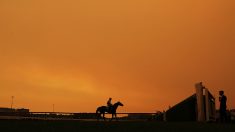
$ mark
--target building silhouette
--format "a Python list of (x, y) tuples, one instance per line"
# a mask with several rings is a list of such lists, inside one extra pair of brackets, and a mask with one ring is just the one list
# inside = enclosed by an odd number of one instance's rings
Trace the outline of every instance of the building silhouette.
[(203, 86), (201, 82), (195, 85), (196, 89), (196, 91), (195, 93), (179, 103), (172, 107), (164, 113), (165, 119), (165, 121), (196, 121), (203, 122), (207, 121), (207, 122), (216, 120), (216, 115), (215, 100), (214, 96), (210, 93), (208, 89)]

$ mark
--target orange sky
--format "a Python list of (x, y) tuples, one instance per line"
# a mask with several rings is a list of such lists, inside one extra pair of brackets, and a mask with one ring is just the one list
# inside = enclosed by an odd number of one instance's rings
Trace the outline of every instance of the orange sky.
[(235, 52), (235, 0), (229, 0), (34, 0), (0, 0), (0, 107), (10, 107), (10, 96), (15, 95), (14, 107), (24, 107), (29, 108), (33, 111), (52, 111), (52, 104), (55, 104), (55, 111), (82, 112), (93, 112), (100, 105), (105, 105), (108, 97), (113, 97), (114, 102), (120, 100), (126, 105), (118, 111), (135, 112), (152, 112), (165, 109), (170, 105), (172, 106), (194, 92), (194, 83), (202, 81), (218, 99), (218, 90), (224, 89), (228, 99), (228, 108), (235, 108)]

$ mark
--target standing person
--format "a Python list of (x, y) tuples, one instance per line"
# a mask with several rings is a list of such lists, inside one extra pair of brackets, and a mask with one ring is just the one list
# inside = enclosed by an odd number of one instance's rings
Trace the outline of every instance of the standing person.
[(222, 122), (226, 122), (227, 118), (226, 109), (227, 111), (227, 103), (226, 105), (227, 101), (227, 97), (224, 95), (224, 91), (219, 91), (219, 95), (220, 95), (219, 99), (220, 103), (220, 111), (219, 109), (220, 115), (220, 121)]

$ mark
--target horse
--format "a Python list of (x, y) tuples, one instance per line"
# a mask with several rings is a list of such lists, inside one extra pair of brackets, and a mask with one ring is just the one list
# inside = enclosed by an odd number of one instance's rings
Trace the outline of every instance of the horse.
[(114, 117), (117, 119), (116, 111), (119, 105), (120, 106), (125, 106), (120, 102), (119, 101), (117, 102), (109, 108), (106, 106), (102, 106), (98, 107), (96, 111), (97, 119), (98, 121), (100, 117), (101, 119), (101, 114), (102, 116), (102, 117), (105, 121), (105, 113), (113, 114), (112, 115), (111, 121)]

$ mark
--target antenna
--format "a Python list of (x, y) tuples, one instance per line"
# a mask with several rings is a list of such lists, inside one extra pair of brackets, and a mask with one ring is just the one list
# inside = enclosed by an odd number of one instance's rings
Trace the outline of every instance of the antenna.
[(11, 96), (11, 109), (13, 109), (14, 96)]

